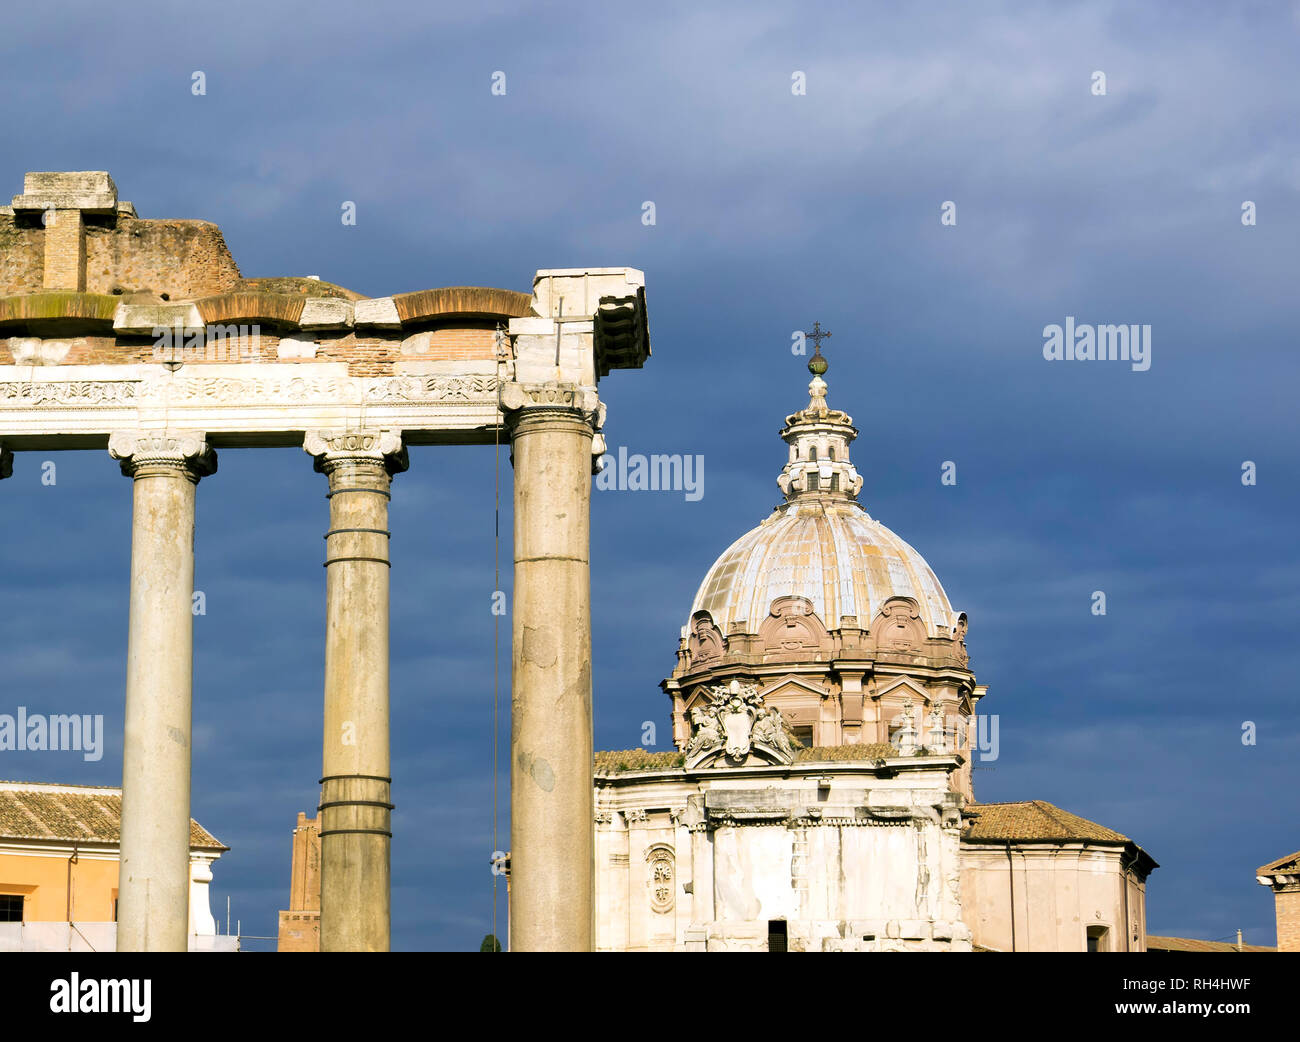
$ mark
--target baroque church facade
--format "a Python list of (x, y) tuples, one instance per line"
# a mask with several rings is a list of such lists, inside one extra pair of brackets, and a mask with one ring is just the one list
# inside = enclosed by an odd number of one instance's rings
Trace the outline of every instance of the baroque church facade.
[(596, 945), (598, 950), (941, 951), (1145, 950), (1145, 880), (1157, 863), (1128, 837), (1041, 801), (981, 804), (974, 797), (971, 765), (980, 732), (978, 707), (986, 692), (972, 672), (966, 647), (967, 615), (952, 608), (935, 573), (912, 547), (869, 515), (857, 500), (864, 481), (851, 462), (852, 418), (827, 404), (826, 362), (818, 349), (811, 360), (810, 404), (785, 419), (787, 460), (777, 480), (785, 499), (770, 516), (728, 547), (704, 576), (678, 643), (675, 667), (661, 685), (671, 702), (674, 751), (598, 751), (595, 764)]

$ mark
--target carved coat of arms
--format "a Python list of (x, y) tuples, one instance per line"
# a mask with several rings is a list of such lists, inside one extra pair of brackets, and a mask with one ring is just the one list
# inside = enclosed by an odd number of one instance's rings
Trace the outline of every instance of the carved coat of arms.
[(685, 768), (690, 769), (706, 766), (738, 766), (752, 761), (785, 764), (793, 762), (793, 749), (779, 710), (766, 704), (756, 685), (733, 681), (728, 685), (720, 685), (710, 688), (710, 701), (691, 710), (692, 735), (685, 749)]

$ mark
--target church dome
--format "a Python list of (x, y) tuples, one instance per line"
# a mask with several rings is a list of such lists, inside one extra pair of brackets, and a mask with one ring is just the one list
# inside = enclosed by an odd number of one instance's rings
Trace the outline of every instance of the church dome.
[(808, 365), (813, 374), (808, 408), (788, 417), (781, 434), (789, 447), (789, 459), (777, 481), (787, 499), (765, 521), (735, 541), (709, 569), (692, 603), (691, 618), (706, 611), (724, 636), (735, 622), (744, 621), (747, 632), (756, 632), (778, 597), (804, 597), (827, 629), (838, 630), (842, 616), (856, 617), (858, 627), (867, 628), (889, 598), (904, 597), (913, 600), (928, 637), (952, 638), (959, 620), (932, 569), (910, 545), (866, 512), (856, 499), (863, 482), (850, 460), (849, 445), (858, 434), (847, 414), (829, 408), (826, 401), (825, 360), (818, 351)]
[(767, 615), (774, 600), (786, 596), (804, 597), (827, 628), (838, 629), (842, 616), (855, 616), (859, 626), (867, 627), (886, 601), (895, 596), (914, 599), (929, 636), (951, 636), (958, 620), (938, 579), (917, 551), (855, 503), (834, 503), (799, 495), (730, 546), (709, 569), (694, 599), (690, 615), (705, 610), (724, 635), (734, 621), (745, 621), (752, 632)]

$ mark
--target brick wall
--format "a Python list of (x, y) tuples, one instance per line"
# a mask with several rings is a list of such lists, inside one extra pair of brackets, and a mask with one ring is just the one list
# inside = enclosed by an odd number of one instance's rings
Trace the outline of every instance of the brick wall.
[(416, 353), (404, 356), (409, 359), (452, 360), (489, 360), (495, 357), (494, 329), (458, 328), (447, 328), (433, 331), (430, 338), (429, 350), (427, 354)]
[(44, 230), (38, 226), (19, 226), (12, 215), (0, 215), (0, 293), (5, 295), (40, 291), (43, 281), (44, 245)]
[(239, 281), (240, 273), (218, 227), (210, 222), (187, 220), (148, 220), (119, 217), (115, 226), (88, 224), (86, 230), (86, 276), (88, 292), (111, 293), (116, 289), (167, 294), (171, 300), (186, 300), (227, 292)]
[(1300, 888), (1282, 892), (1275, 891), (1275, 901), (1277, 925), (1277, 947), (1280, 952), (1300, 952)]
[[(448, 328), (432, 331), (427, 352), (401, 355), (402, 334), (398, 332), (382, 336), (358, 336), (353, 333), (293, 333), (295, 340), (307, 340), (319, 335), (319, 345), (314, 359), (278, 359), (278, 349), (281, 337), (276, 333), (263, 331), (255, 337), (230, 337), (219, 344), (209, 345), (201, 355), (180, 351), (179, 358), (186, 366), (254, 362), (294, 365), (316, 361), (341, 361), (347, 363), (349, 375), (361, 377), (393, 375), (396, 361), (487, 360), (494, 358), (494, 331), (475, 328)], [(155, 341), (151, 338), (133, 337), (119, 340), (113, 336), (50, 338), (71, 345), (61, 365), (133, 364), (163, 361), (155, 355)], [(0, 364), (14, 364), (8, 337), (0, 331)]]
[[(83, 221), (78, 211), (60, 211), (50, 229), (24, 219), (20, 225), (12, 215), (0, 215), (0, 295), (27, 293), (46, 288), (77, 289), (83, 262), (85, 290), (96, 293), (149, 291), (178, 301), (225, 293), (238, 283), (241, 275), (218, 227), (210, 222), (182, 220), (144, 220), (121, 216), (116, 219), (92, 217)], [(45, 282), (46, 236), (57, 237), (60, 248), (55, 251), (57, 285)], [(71, 236), (84, 237), (84, 249), (78, 250)]]
[(86, 271), (86, 256), (83, 232), (83, 219), (80, 211), (68, 210), (48, 214), (44, 234), (44, 264), (43, 289), (82, 291), (85, 287)]

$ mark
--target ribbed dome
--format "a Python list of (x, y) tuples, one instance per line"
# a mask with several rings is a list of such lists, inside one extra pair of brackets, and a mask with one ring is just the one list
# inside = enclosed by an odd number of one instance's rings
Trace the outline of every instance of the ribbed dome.
[(912, 547), (865, 512), (856, 499), (864, 481), (850, 460), (849, 446), (857, 435), (850, 416), (827, 405), (824, 375), (828, 367), (819, 350), (808, 366), (813, 375), (808, 408), (788, 416), (781, 435), (789, 448), (788, 460), (777, 482), (787, 500), (766, 520), (732, 544), (709, 570), (695, 598), (690, 615), (707, 610), (724, 636), (736, 620), (746, 621), (748, 632), (756, 633), (777, 597), (804, 596), (828, 630), (839, 629), (842, 616), (855, 616), (859, 627), (868, 628), (887, 599), (900, 596), (914, 599), (930, 637), (953, 637), (958, 620), (934, 572)]
[(776, 598), (789, 595), (806, 597), (827, 628), (838, 629), (841, 616), (856, 616), (859, 626), (867, 628), (885, 601), (897, 595), (915, 599), (930, 636), (951, 636), (957, 618), (940, 583), (929, 565), (912, 547), (854, 503), (801, 496), (779, 508), (770, 518), (734, 542), (709, 569), (697, 593), (690, 613), (705, 610), (725, 635), (733, 621), (746, 620), (750, 632), (756, 631)]

